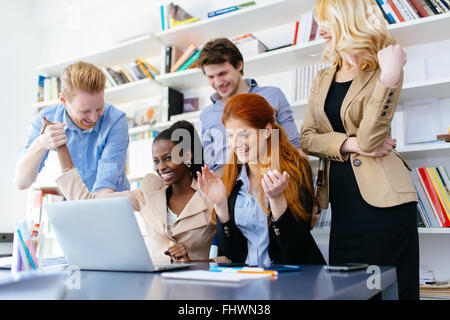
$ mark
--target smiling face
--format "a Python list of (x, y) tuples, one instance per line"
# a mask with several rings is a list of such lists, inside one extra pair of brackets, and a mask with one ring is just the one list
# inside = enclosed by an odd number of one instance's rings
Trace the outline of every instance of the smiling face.
[(69, 116), (76, 125), (83, 130), (93, 128), (96, 124), (99, 118), (103, 115), (104, 111), (104, 91), (93, 93), (86, 92), (80, 90), (73, 97), (70, 101), (62, 96), (61, 101), (66, 108), (67, 112)]
[(212, 88), (217, 91), (221, 98), (229, 98), (236, 94), (238, 90), (239, 85), (242, 80), (242, 75), (240, 72), (242, 69), (242, 62), (238, 62), (238, 67), (236, 68), (231, 64), (228, 61), (223, 63), (217, 64), (210, 64), (203, 66), (204, 73), (206, 76)]
[(162, 178), (163, 182), (167, 185), (178, 184), (185, 176), (190, 174), (188, 167), (182, 162), (178, 164), (173, 157), (172, 152), (175, 146), (175, 144), (170, 140), (161, 139), (154, 142), (152, 150), (153, 154), (153, 158), (155, 169), (158, 175)]
[(255, 164), (259, 163), (258, 159), (262, 159), (262, 155), (266, 149), (266, 141), (269, 136), (270, 138), (271, 130), (271, 124), (267, 125), (266, 129), (260, 130), (253, 128), (244, 121), (239, 119), (231, 118), (225, 123), (228, 144), (236, 155), (241, 163)]

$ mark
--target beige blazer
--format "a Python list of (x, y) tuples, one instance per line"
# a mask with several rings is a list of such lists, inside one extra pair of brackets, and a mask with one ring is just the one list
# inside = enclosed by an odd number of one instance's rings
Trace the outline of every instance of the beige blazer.
[(317, 186), (316, 194), (321, 208), (328, 208), (329, 196), (329, 179), (330, 161), (346, 161), (349, 156), (359, 189), (364, 200), (371, 205), (377, 207), (389, 207), (412, 201), (419, 201), (409, 171), (411, 170), (405, 161), (395, 150), (384, 157), (379, 158), (367, 157), (355, 153), (347, 154), (341, 154), (340, 149), (345, 140), (349, 137), (356, 137), (362, 152), (373, 152), (383, 145), (385, 140), (390, 133), (391, 122), (400, 96), (402, 80), (396, 88), (385, 87), (379, 80), (380, 72), (379, 68), (373, 71), (362, 71), (354, 79), (346, 95), (341, 108), (340, 114), (346, 133), (334, 132), (331, 124), (324, 110), (325, 101), (331, 84), (334, 79), (337, 68), (328, 68), (320, 71), (314, 80), (311, 90), (305, 117), (301, 130), (300, 141), (301, 147), (306, 153), (321, 158), (321, 162), (319, 166), (323, 168), (323, 184)]
[[(167, 231), (167, 211), (166, 188), (158, 175), (150, 174), (145, 176), (141, 185), (138, 189), (108, 194), (93, 194), (89, 192), (76, 169), (72, 169), (59, 176), (56, 182), (62, 193), (68, 200), (117, 197), (128, 197), (135, 211), (139, 212), (145, 223), (146, 234), (146, 244), (153, 260), (159, 263), (168, 263), (171, 259), (163, 252), (174, 243), (181, 243), (185, 245), (191, 260), (203, 260), (209, 258), (210, 247), (215, 235), (215, 225), (212, 224), (211, 217), (213, 206), (208, 200), (202, 197), (198, 191), (194, 194), (173, 225), (171, 236)], [(198, 190), (197, 182), (194, 178), (191, 186), (194, 190)]]

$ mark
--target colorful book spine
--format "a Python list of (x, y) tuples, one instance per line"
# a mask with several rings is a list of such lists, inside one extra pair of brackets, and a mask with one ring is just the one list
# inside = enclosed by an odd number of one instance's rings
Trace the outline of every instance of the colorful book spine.
[(297, 43), (298, 30), (299, 26), (299, 21), (296, 21), (295, 26), (294, 32), (294, 36), (292, 45), (295, 46)]
[(428, 174), (427, 173), (426, 168), (418, 168), (419, 175), (420, 175), (423, 181), (432, 204), (432, 207), (437, 215), (441, 222), (443, 227), (448, 227), (450, 226), (450, 222), (446, 215), (443, 207), (435, 190), (432, 182)]
[(433, 183), (443, 206), (446, 214), (449, 220), (450, 220), (450, 200), (448, 195), (445, 189), (442, 181), (436, 169), (437, 168), (427, 168), (427, 171), (432, 178)]
[(225, 8), (209, 12), (208, 13), (208, 18), (211, 18), (220, 15), (235, 11), (237, 11), (239, 9), (238, 6), (231, 6), (226, 8)]
[(194, 54), (178, 69), (175, 71), (182, 71), (188, 69), (199, 57), (201, 50), (197, 50), (195, 54)]
[(425, 9), (420, 3), (418, 0), (408, 0), (415, 8), (419, 13), (421, 17), (425, 17), (429, 16), (429, 15)]
[(387, 0), (387, 1), (397, 17), (400, 21), (400, 22), (404, 22), (405, 20), (397, 7), (394, 3), (393, 0)]

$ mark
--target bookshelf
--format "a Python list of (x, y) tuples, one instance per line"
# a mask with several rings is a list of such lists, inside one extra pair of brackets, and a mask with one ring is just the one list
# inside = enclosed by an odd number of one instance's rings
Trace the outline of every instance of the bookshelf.
[[(210, 39), (220, 37), (233, 37), (287, 24), (298, 20), (301, 14), (312, 10), (315, 2), (308, 0), (285, 0), (263, 5), (258, 5), (208, 19), (203, 19), (194, 23), (178, 26), (171, 29), (144, 36), (86, 55), (36, 67), (35, 72), (50, 75), (56, 75), (68, 64), (79, 60), (83, 60), (98, 65), (115, 65), (135, 59), (138, 55), (153, 56), (161, 56), (161, 48), (166, 45), (175, 44), (180, 47), (186, 47), (192, 43), (200, 47)], [(274, 73), (286, 73), (298, 67), (319, 62), (324, 45), (323, 39), (262, 53), (255, 56), (244, 57), (245, 67), (245, 76), (258, 78)], [(160, 75), (154, 80), (147, 79), (105, 90), (105, 101), (118, 107), (121, 102), (159, 95), (160, 89), (167, 86), (184, 91), (209, 87), (207, 80), (199, 69), (188, 70)], [(450, 40), (450, 13), (447, 13), (387, 26), (400, 45), (408, 47)], [(433, 228), (419, 228), (421, 264), (436, 271), (436, 276), (441, 279), (450, 279), (450, 255), (444, 246), (450, 230)], [(412, 167), (429, 166), (448, 163), (450, 156), (450, 143), (435, 142), (403, 146), (399, 146), (398, 151)], [(411, 83), (405, 83), (400, 98), (400, 102), (430, 98), (450, 99), (450, 73), (446, 77)], [(305, 101), (292, 101), (291, 105), (296, 118), (296, 124), (300, 128), (307, 104)], [(129, 129), (130, 134), (153, 130), (161, 130), (171, 125), (171, 121)], [(329, 229), (312, 231), (314, 236), (320, 244), (327, 244)], [(57, 102), (52, 101), (48, 103), (33, 104), (33, 108), (38, 109)], [(142, 177), (129, 177), (131, 182), (138, 181)], [(317, 158), (310, 157), (313, 166), (317, 164)], [(52, 187), (35, 185), (35, 188)], [(286, 82), (292, 79), (288, 75)]]
[(50, 76), (56, 76), (69, 64), (82, 60), (98, 66), (101, 65), (118, 65), (118, 64), (136, 59), (137, 55), (156, 56), (160, 54), (160, 50), (161, 44), (158, 38), (153, 35), (145, 35), (113, 46), (99, 51), (88, 53), (80, 57), (74, 57), (53, 63), (46, 64), (35, 67), (34, 70), (38, 73)]
[[(299, 13), (313, 10), (314, 2), (309, 0), (286, 0), (284, 1), (276, 1), (273, 3), (254, 6), (211, 18), (199, 20), (198, 22), (182, 25), (156, 33), (156, 37), (165, 45), (176, 44), (182, 47), (186, 47), (192, 43), (200, 47), (210, 39), (218, 37), (232, 37), (241, 35), (246, 33), (250, 33), (293, 22), (299, 18)], [(241, 26), (245, 26), (245, 32), (243, 27)]]

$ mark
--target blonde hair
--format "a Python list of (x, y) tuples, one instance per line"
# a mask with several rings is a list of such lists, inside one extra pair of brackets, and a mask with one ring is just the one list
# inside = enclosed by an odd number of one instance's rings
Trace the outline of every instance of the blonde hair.
[(378, 62), (377, 55), (380, 50), (390, 45), (395, 45), (395, 40), (388, 32), (386, 26), (386, 22), (379, 8), (374, 0), (320, 0), (315, 4), (314, 16), (319, 26), (331, 32), (332, 36), (332, 44), (330, 48), (324, 51), (322, 57), (325, 62), (331, 63), (333, 67), (340, 66), (343, 64), (342, 55), (348, 54), (357, 55), (360, 70), (375, 70), (378, 66)]
[(61, 72), (61, 92), (62, 96), (70, 101), (77, 93), (78, 89), (90, 93), (97, 93), (104, 90), (106, 81), (106, 77), (101, 70), (92, 64), (80, 61), (80, 62), (75, 63), (68, 66)]

